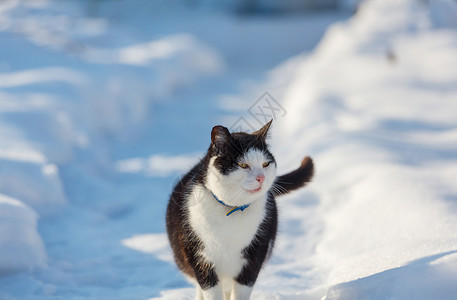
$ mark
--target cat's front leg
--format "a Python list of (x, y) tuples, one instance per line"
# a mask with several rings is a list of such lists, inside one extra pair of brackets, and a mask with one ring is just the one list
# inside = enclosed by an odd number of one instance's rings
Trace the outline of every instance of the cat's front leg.
[(222, 300), (223, 298), (223, 292), (220, 284), (218, 284), (208, 289), (206, 289), (204, 290), (199, 287), (198, 287), (201, 291), (203, 298), (201, 299), (208, 300)]
[(193, 249), (196, 247), (186, 247), (188, 260), (191, 264), (195, 275), (197, 292), (196, 297), (197, 300), (223, 300), (223, 294), (221, 286), (213, 264), (205, 259), (201, 255), (197, 255)]
[(204, 300), (203, 291), (199, 285), (197, 283), (196, 290), (196, 295), (195, 299), (198, 300)]
[(243, 285), (235, 281), (233, 285), (233, 287), (230, 300), (249, 300), (252, 292), (252, 287), (245, 285)]

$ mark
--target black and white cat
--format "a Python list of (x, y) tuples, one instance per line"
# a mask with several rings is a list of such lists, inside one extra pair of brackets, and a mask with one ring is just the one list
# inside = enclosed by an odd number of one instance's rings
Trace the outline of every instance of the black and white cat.
[(276, 205), (274, 197), (303, 186), (312, 179), (314, 169), (312, 159), (306, 156), (298, 169), (282, 176), (276, 177), (276, 162), (265, 141), (271, 122), (252, 134), (241, 132), (231, 133), (224, 126), (215, 126), (211, 133), (211, 144), (205, 157), (185, 175), (175, 187), (171, 195), (167, 210), (166, 222), (168, 235), (178, 268), (197, 286), (197, 299), (224, 299), (228, 300), (249, 299), (251, 292), (264, 261), (269, 257), (272, 251), (278, 226)]

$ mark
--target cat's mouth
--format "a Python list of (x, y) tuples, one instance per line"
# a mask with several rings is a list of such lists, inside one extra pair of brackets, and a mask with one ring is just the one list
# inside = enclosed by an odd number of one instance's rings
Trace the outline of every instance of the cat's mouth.
[(246, 190), (250, 193), (255, 193), (260, 191), (262, 187), (263, 186), (259, 186), (258, 188), (251, 190)]

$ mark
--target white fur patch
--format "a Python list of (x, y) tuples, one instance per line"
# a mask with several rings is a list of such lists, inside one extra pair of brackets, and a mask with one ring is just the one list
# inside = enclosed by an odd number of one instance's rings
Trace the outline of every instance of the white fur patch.
[(239, 274), (244, 264), (244, 260), (242, 256), (242, 250), (248, 246), (252, 241), (265, 214), (265, 194), (262, 199), (255, 200), (245, 211), (238, 211), (228, 216), (225, 215), (231, 208), (221, 205), (205, 187), (199, 187), (195, 187), (191, 194), (188, 202), (189, 208), (189, 220), (192, 227), (195, 231), (202, 242), (204, 246), (201, 254), (205, 259), (214, 264), (217, 273), (221, 282), (224, 282), (225, 277), (231, 280)]

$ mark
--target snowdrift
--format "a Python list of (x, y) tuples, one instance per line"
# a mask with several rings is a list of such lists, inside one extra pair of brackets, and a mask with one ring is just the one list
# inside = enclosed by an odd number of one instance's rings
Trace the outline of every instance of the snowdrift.
[(46, 255), (42, 241), (36, 230), (37, 224), (37, 214), (29, 207), (16, 199), (0, 194), (0, 277), (22, 271), (25, 271), (37, 266), (44, 267), (46, 263)]
[[(110, 168), (110, 160), (106, 153), (106, 141), (113, 137), (120, 140), (132, 139), (150, 115), (152, 104), (183, 90), (205, 76), (215, 75), (224, 68), (224, 62), (216, 52), (190, 35), (178, 34), (132, 44), (112, 38), (119, 29), (100, 17), (87, 18), (84, 5), (76, 2), (60, 3), (56, 1), (7, 1), (0, 4), (0, 132), (0, 192), (1, 196), (0, 227), (0, 276), (46, 266), (46, 255), (42, 240), (36, 229), (38, 217), (57, 216), (68, 202), (62, 182), (60, 167), (71, 163), (81, 156), (85, 157), (85, 162), (95, 168)], [(99, 45), (100, 38), (106, 42), (112, 40), (112, 44)], [(87, 173), (80, 177), (92, 178)]]
[[(304, 229), (309, 239), (302, 242), (314, 246), (310, 249), (301, 245), (278, 248), (279, 255), (287, 257), (294, 256), (297, 264), (310, 268), (325, 286), (339, 284), (328, 290), (327, 299), (452, 299), (456, 294), (457, 246), (456, 186), (454, 180), (457, 168), (457, 118), (457, 33), (453, 23), (436, 22), (436, 14), (448, 12), (448, 1), (366, 1), (355, 16), (348, 22), (335, 25), (329, 30), (317, 49), (298, 70), (292, 84), (285, 89), (283, 106), (287, 111), (287, 116), (279, 122), (275, 136), (281, 136), (276, 146), (278, 157), (299, 157), (304, 154), (311, 154), (316, 162), (316, 177), (308, 193), (318, 204), (301, 216), (312, 220), (298, 222), (312, 227)], [(283, 219), (301, 209), (284, 200)], [(285, 152), (280, 145), (295, 145)], [(294, 200), (303, 195), (295, 195)]]

